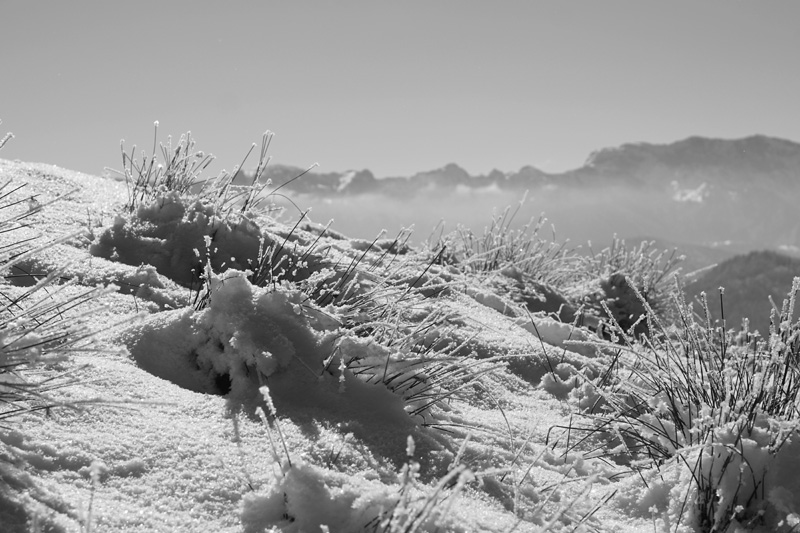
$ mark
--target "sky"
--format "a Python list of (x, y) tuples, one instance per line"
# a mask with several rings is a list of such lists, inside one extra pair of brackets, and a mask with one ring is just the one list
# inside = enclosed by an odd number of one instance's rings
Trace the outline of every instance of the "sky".
[(17, 135), (0, 153), (3, 158), (48, 163), (93, 174), (121, 167), (120, 142), (152, 151), (155, 120), (159, 121), (159, 140), (191, 130), (199, 149), (217, 155), (214, 171), (234, 168), (266, 129), (276, 133), (270, 149), (274, 162), (304, 167), (319, 162), (319, 172), (369, 168), (378, 177), (406, 175), (455, 163), (478, 175), (494, 168), (511, 172), (529, 164), (553, 172), (579, 167), (592, 151), (629, 142), (669, 143), (694, 135), (729, 138), (760, 134), (800, 141), (799, 1), (702, 1), (576, 0), (483, 2), (459, 0), (385, 2), (341, 0), (330, 1), (50, 1), (0, 0), (0, 135), (8, 131)]

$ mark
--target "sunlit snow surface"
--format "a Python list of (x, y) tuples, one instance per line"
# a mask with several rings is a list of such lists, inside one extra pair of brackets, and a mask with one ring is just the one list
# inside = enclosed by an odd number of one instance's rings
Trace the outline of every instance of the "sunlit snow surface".
[[(448, 516), (423, 516), (418, 526), (424, 531), (536, 531), (543, 526), (565, 531), (606, 496), (616, 493), (581, 529), (607, 531), (691, 531), (691, 526), (677, 522), (690, 478), (679, 463), (645, 479), (628, 473), (626, 467), (564, 453), (565, 428), (580, 409), (598, 398), (575, 375), (597, 376), (597, 351), (588, 335), (548, 318), (532, 320), (505, 312), (504, 296), (465, 278), (431, 269), (426, 279), (442, 276), (450, 290), (436, 298), (417, 297), (407, 308), (419, 323), (437, 312), (448, 315), (428, 336), (446, 336), (459, 351), (432, 352), (430, 356), (470, 361), (479, 375), (452, 394), (429, 402), (426, 396), (358, 374), (358, 368), (383, 363), (387, 374), (414, 375), (418, 360), (342, 327), (348, 318), (334, 305), (317, 305), (291, 284), (254, 288), (239, 262), (258, 244), (258, 226), (220, 233), (219, 243), (234, 269), (212, 277), (210, 303), (197, 311), (191, 306), (195, 295), (184, 285), (193, 278), (169, 251), (176, 249), (191, 260), (199, 233), (166, 231), (177, 215), (151, 212), (150, 235), (128, 233), (118, 215), (127, 195), (125, 183), (46, 166), (0, 161), (0, 180), (26, 185), (23, 195), (36, 195), (40, 204), (74, 189), (68, 198), (48, 206), (23, 228), (3, 240), (39, 235), (46, 240), (84, 230), (91, 231), (42, 252), (23, 267), (45, 273), (59, 267), (83, 285), (114, 284), (118, 289), (97, 300), (93, 328), (98, 334), (98, 350), (73, 354), (78, 383), (57, 392), (59, 399), (83, 406), (23, 414), (4, 422), (0, 434), (0, 531), (28, 531), (30, 515), (47, 531), (104, 531), (249, 531), (380, 531), (379, 522), (403, 499), (417, 510), (458, 462), (470, 469), (439, 487), (441, 495), (456, 494), (436, 507)], [(774, 467), (770, 499), (790, 525), (800, 509), (800, 452), (793, 442)], [(364, 242), (323, 236), (320, 248), (347, 262), (363, 253)], [(425, 265), (413, 252), (398, 257), (412, 280), (422, 276)], [(278, 239), (292, 228), (273, 224), (268, 230)], [(365, 293), (382, 281), (365, 275), (362, 286)], [(266, 384), (278, 421), (259, 390)], [(312, 242), (316, 236), (298, 232), (299, 241)], [(108, 248), (90, 255), (92, 241)], [(563, 507), (568, 511), (552, 523), (547, 520)], [(198, 215), (192, 222), (199, 227), (209, 222)], [(23, 289), (7, 284), (5, 295)], [(436, 376), (422, 375), (420, 381), (435, 382)], [(118, 239), (100, 236), (116, 230)]]

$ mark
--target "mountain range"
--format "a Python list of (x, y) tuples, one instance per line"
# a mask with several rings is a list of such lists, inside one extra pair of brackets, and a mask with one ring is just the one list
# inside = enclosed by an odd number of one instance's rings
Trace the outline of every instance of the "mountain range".
[(655, 188), (668, 193), (678, 202), (699, 202), (715, 197), (775, 188), (776, 186), (798, 188), (800, 168), (800, 144), (782, 139), (758, 135), (741, 139), (731, 140), (692, 137), (670, 144), (629, 143), (615, 148), (605, 148), (592, 153), (580, 168), (560, 173), (548, 173), (529, 165), (510, 173), (494, 170), (484, 175), (472, 175), (454, 163), (407, 177), (376, 178), (368, 169), (325, 173), (309, 172), (300, 179), (289, 181), (304, 171), (297, 167), (276, 164), (267, 168), (266, 176), (276, 185), (288, 182), (285, 188), (296, 193), (323, 195), (352, 195), (375, 193), (414, 195), (422, 189), (454, 189), (461, 187), (476, 189), (494, 187), (505, 190), (533, 190), (541, 188), (602, 187), (615, 186)]
[[(336, 217), (339, 229), (354, 231), (385, 227), (397, 210), (398, 224), (418, 223), (418, 227), (432, 227), (434, 217), (478, 226), (475, 220), (462, 221), (464, 211), (489, 215), (491, 209), (515, 203), (526, 192), (533, 201), (528, 214), (534, 216), (543, 210), (563, 234), (578, 242), (611, 238), (612, 234), (630, 238), (644, 235), (680, 243), (717, 247), (729, 247), (737, 253), (770, 248), (793, 254), (800, 250), (800, 217), (796, 216), (800, 199), (800, 143), (759, 135), (733, 140), (692, 137), (669, 144), (632, 143), (593, 152), (579, 169), (550, 174), (529, 165), (510, 173), (497, 170), (475, 177), (455, 164), (405, 177), (377, 178), (368, 170), (306, 174), (295, 180), (303, 169), (281, 165), (268, 166), (265, 177), (276, 186), (284, 185), (281, 192), (315, 206), (325, 203), (338, 207), (351, 219), (357, 211), (360, 217), (357, 227), (342, 227), (342, 216), (332, 207), (322, 215)], [(447, 206), (460, 202), (464, 205), (459, 215), (449, 215)], [(436, 203), (425, 203), (435, 197)]]

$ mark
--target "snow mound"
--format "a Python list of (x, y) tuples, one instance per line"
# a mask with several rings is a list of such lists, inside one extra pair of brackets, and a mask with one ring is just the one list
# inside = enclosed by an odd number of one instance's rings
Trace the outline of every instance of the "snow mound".
[[(361, 438), (383, 440), (387, 432), (405, 437), (410, 434), (420, 439), (422, 448), (432, 452), (443, 448), (437, 439), (425, 435), (408, 413), (416, 405), (405, 401), (401, 390), (394, 392), (381, 382), (369, 383), (346, 368), (345, 361), (368, 361), (382, 356), (387, 365), (389, 354), (382, 347), (341, 336), (347, 334), (333, 329), (331, 320), (312, 304), (297, 290), (282, 288), (268, 290), (250, 285), (243, 272), (233, 270), (211, 278), (209, 306), (201, 310), (188, 309), (159, 313), (140, 324), (132, 325), (122, 336), (132, 357), (141, 368), (156, 376), (196, 392), (226, 395), (232, 408), (244, 407), (250, 414), (265, 406), (257, 389), (267, 383), (280, 415), (307, 421), (309, 411), (315, 419), (343, 424)], [(399, 449), (385, 451), (384, 455), (400, 460)], [(377, 447), (398, 448), (387, 442), (376, 442)]]
[[(460, 497), (467, 483), (475, 480), (474, 473), (463, 467), (454, 467), (431, 489), (418, 484), (419, 464), (410, 458), (399, 471), (399, 484), (386, 485), (359, 475), (351, 476), (306, 463), (295, 464), (276, 475), (275, 483), (265, 492), (251, 493), (242, 498), (241, 521), (245, 533), (261, 533), (267, 531), (280, 531), (284, 533), (301, 533), (309, 531), (347, 532), (352, 531), (410, 531), (431, 533), (444, 531), (455, 533), (486, 531), (492, 528), (522, 531), (541, 531), (479, 501), (466, 501)], [(413, 451), (415, 442), (409, 438), (409, 449)], [(451, 487), (451, 491), (441, 490), (445, 487)]]
[(359, 531), (397, 503), (397, 495), (382, 483), (354, 476), (349, 476), (304, 463), (300, 463), (285, 471), (275, 484), (265, 492), (248, 494), (243, 499), (241, 516), (244, 533), (260, 533), (271, 527), (277, 527), (285, 533), (312, 531), (321, 531), (321, 526), (327, 526), (330, 531)]
[(255, 287), (248, 282), (244, 272), (229, 269), (222, 277), (212, 277), (210, 281), (210, 302), (207, 308), (199, 311), (189, 308), (154, 315), (151, 319), (130, 329), (125, 336), (131, 355), (142, 368), (157, 376), (197, 392), (241, 395), (250, 392), (260, 377), (269, 377), (292, 366), (305, 368), (311, 375), (319, 375), (331, 344), (314, 326), (321, 327), (318, 321), (306, 315), (303, 308), (304, 297), (299, 291), (287, 289), (271, 291)]

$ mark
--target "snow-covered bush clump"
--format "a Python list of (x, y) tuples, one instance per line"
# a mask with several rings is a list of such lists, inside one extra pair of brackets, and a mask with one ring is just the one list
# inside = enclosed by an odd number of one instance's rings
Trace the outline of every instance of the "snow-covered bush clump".
[(624, 330), (639, 335), (647, 332), (648, 307), (660, 320), (674, 321), (673, 305), (670, 300), (672, 292), (671, 282), (684, 258), (675, 251), (658, 250), (651, 241), (643, 241), (637, 246), (628, 246), (625, 241), (615, 236), (610, 246), (583, 259), (581, 269), (585, 280), (599, 285), (584, 298), (587, 305), (604, 320), (614, 322)]
[(792, 321), (796, 293), (800, 288), (798, 278), (768, 339), (751, 339), (745, 330), (743, 343), (730, 331), (710, 323), (707, 302), (703, 301), (705, 321), (699, 323), (689, 306), (677, 295), (674, 302), (683, 328), (662, 325), (651, 309), (647, 309), (651, 335), (639, 343), (618, 329), (622, 342), (602, 388), (603, 404), (584, 413), (592, 425), (573, 429), (586, 432), (588, 441), (598, 437), (611, 446), (598, 455), (627, 465), (638, 473), (654, 512), (666, 529), (698, 527), (700, 531), (726, 531), (733, 526), (785, 525), (784, 520), (796, 520), (800, 508), (775, 496), (787, 491), (786, 480), (776, 469), (796, 453), (800, 419), (797, 407), (800, 397), (800, 323)]
[(187, 132), (173, 148), (171, 138), (167, 146), (161, 145), (163, 162), (158, 165), (155, 152), (149, 159), (143, 153), (141, 162), (123, 151), (123, 172), (128, 189), (128, 201), (122, 212), (117, 215), (112, 226), (106, 229), (89, 249), (93, 255), (137, 266), (147, 264), (155, 267), (158, 272), (187, 287), (198, 287), (207, 261), (216, 270), (228, 268), (243, 269), (252, 267), (261, 249), (272, 245), (250, 216), (264, 199), (262, 193), (267, 184), (257, 184), (266, 163), (266, 149), (271, 138), (269, 132), (264, 136), (258, 170), (250, 188), (233, 185), (238, 168), (231, 173), (224, 171), (214, 178), (200, 181), (201, 174), (214, 158), (194, 149), (195, 140)]
[(201, 177), (213, 157), (195, 150), (195, 142), (190, 133), (183, 135), (175, 147), (171, 141), (161, 146), (163, 163), (157, 163), (157, 154), (138, 160), (123, 151), (123, 171), (116, 171), (126, 179), (128, 200), (111, 225), (100, 232), (89, 248), (94, 256), (139, 267), (143, 265), (154, 268), (159, 274), (193, 290), (196, 297), (206, 282), (206, 269), (219, 273), (230, 269), (250, 272), (249, 278), (255, 285), (264, 286), (281, 281), (305, 281), (304, 290), (316, 301), (326, 304), (337, 300), (346, 287), (354, 288), (353, 280), (357, 266), (367, 255), (394, 256), (404, 249), (400, 237), (388, 242), (376, 240), (364, 247), (350, 244), (319, 246), (320, 241), (329, 231), (329, 227), (318, 228), (303, 222), (308, 212), (301, 213), (298, 221), (288, 228), (271, 215), (282, 210), (270, 202), (280, 185), (269, 193), (265, 192), (270, 183), (260, 181), (268, 160), (265, 153), (273, 135), (268, 131), (263, 138), (257, 169), (249, 185), (238, 185), (238, 167), (211, 178)]
[(90, 248), (93, 255), (137, 266), (144, 264), (152, 265), (160, 273), (187, 287), (197, 286), (202, 275), (204, 262), (208, 260), (216, 271), (225, 268), (246, 269), (257, 255), (263, 238), (257, 226), (244, 218), (234, 223), (219, 216), (215, 211), (215, 207), (199, 200), (187, 205), (179, 192), (169, 191), (155, 198), (152, 202), (139, 205), (134, 215), (129, 218), (119, 215), (111, 225)]
[(478, 301), (510, 316), (525, 316), (525, 311), (536, 314), (546, 314), (566, 323), (575, 323), (602, 333), (606, 322), (614, 322), (626, 330), (633, 328), (638, 335), (646, 332), (646, 311), (640, 296), (660, 318), (671, 312), (669, 282), (670, 276), (676, 272), (683, 257), (671, 252), (656, 249), (653, 242), (644, 241), (638, 246), (628, 247), (624, 240), (614, 237), (611, 245), (597, 253), (590, 250), (588, 255), (557, 241), (554, 228), (551, 239), (542, 236), (546, 220), (543, 216), (529, 221), (518, 229), (514, 229), (514, 220), (526, 198), (515, 209), (507, 208), (499, 215), (494, 216), (481, 235), (462, 227), (449, 234), (441, 236), (428, 246), (439, 252), (439, 262), (450, 265), (480, 281), (467, 289)]

